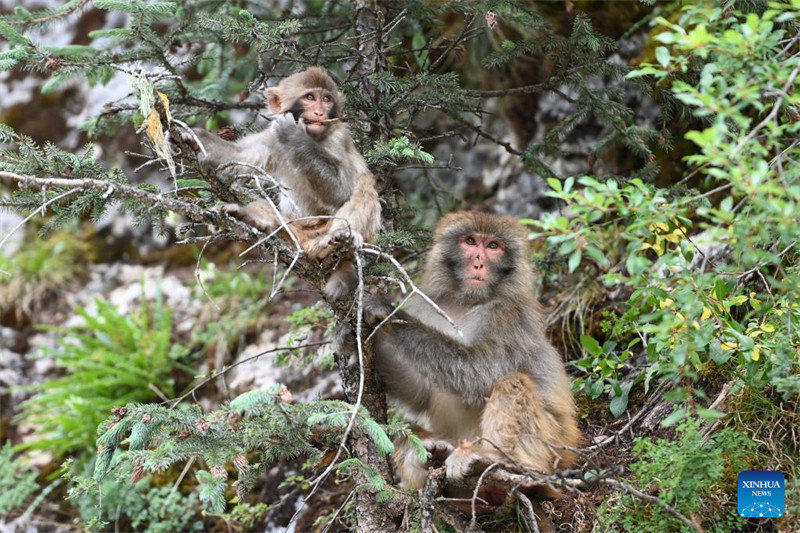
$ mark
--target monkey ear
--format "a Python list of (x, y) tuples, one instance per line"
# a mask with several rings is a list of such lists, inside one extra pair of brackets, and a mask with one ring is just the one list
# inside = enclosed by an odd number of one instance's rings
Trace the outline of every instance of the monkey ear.
[(280, 93), (278, 87), (270, 87), (266, 89), (266, 93), (268, 104), (269, 110), (273, 113), (279, 113), (281, 109), (281, 105), (282, 103)]

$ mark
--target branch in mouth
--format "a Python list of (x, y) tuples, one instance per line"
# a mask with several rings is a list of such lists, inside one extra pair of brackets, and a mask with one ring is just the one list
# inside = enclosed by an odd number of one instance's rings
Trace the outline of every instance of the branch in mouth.
[(337, 122), (341, 121), (341, 119), (339, 118), (330, 118), (332, 119), (311, 120), (305, 120), (306, 124), (325, 124)]

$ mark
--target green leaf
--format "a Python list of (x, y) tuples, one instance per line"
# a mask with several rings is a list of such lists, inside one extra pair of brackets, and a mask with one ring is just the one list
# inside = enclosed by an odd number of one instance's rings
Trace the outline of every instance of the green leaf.
[(628, 394), (623, 394), (625, 395), (620, 395), (613, 398), (610, 403), (609, 406), (610, 411), (614, 417), (619, 417), (624, 413), (628, 403)]
[(697, 409), (697, 414), (702, 418), (708, 420), (715, 420), (723, 418), (727, 415), (722, 412), (716, 410), (698, 406)]
[(598, 341), (591, 336), (585, 334), (581, 334), (580, 339), (581, 344), (586, 351), (590, 354), (594, 356), (600, 355), (603, 351)]
[(686, 417), (687, 413), (686, 409), (680, 408), (674, 411), (667, 417), (661, 422), (661, 426), (665, 427), (669, 427), (673, 425)]
[(2, 19), (0, 19), (0, 36), (2, 36), (11, 43), (27, 45), (30, 44), (30, 40), (23, 35), (19, 32), (13, 27)]
[(663, 46), (658, 46), (655, 51), (655, 55), (657, 60), (661, 66), (666, 68), (670, 61), (670, 54), (668, 49)]
[(570, 256), (568, 262), (568, 268), (570, 273), (574, 272), (580, 263), (582, 255), (582, 251), (580, 249), (576, 249)]

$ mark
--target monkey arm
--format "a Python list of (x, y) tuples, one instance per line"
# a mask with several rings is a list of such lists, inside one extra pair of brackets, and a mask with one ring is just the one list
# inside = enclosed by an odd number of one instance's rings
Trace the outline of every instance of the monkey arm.
[(276, 117), (267, 131), (272, 135), (271, 142), (276, 144), (276, 152), (300, 174), (312, 183), (335, 183), (339, 170), (339, 165), (335, 159), (331, 157), (320, 142), (316, 141), (309, 136), (302, 121), (297, 122), (290, 112)]
[(374, 176), (368, 170), (356, 176), (353, 190), (350, 197), (337, 211), (331, 226), (331, 233), (350, 230), (353, 234), (354, 241), (362, 241), (353, 243), (358, 247), (365, 241), (371, 241), (380, 230), (381, 208), (378, 194), (376, 189)]
[[(385, 331), (379, 330), (379, 338), (397, 357), (405, 361), (421, 374), (429, 379), (436, 385), (460, 397), (469, 403), (477, 404), (483, 401), (497, 378), (514, 371), (511, 358), (502, 353), (507, 349), (499, 344), (486, 342), (480, 345), (468, 345), (447, 336), (401, 311), (398, 315), (400, 319), (384, 326)], [(503, 338), (499, 332), (497, 338)]]
[[(203, 166), (209, 169), (214, 169), (218, 166), (233, 162), (240, 162), (253, 165), (263, 165), (268, 151), (264, 147), (269, 144), (270, 134), (268, 130), (249, 135), (236, 142), (232, 142), (221, 138), (217, 135), (204, 130), (194, 129), (195, 134), (205, 150), (205, 155), (201, 151), (198, 155), (198, 159)], [(197, 142), (190, 136), (184, 133), (183, 140), (191, 144)]]

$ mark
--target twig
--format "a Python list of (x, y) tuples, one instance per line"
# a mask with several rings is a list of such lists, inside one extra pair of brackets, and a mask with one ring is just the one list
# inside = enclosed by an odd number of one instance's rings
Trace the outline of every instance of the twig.
[(538, 526), (538, 520), (535, 513), (533, 506), (530, 500), (522, 493), (518, 491), (515, 491), (515, 495), (518, 500), (524, 505), (527, 511), (527, 523), (532, 533), (540, 533), (540, 530)]
[(664, 502), (657, 497), (645, 493), (627, 484), (614, 479), (605, 478), (600, 480), (601, 483), (620, 489), (638, 498), (658, 505), (675, 518), (699, 533), (703, 533), (703, 529), (699, 524), (685, 516), (672, 506)]
[(384, 324), (390, 320), (403, 306), (414, 294), (413, 292), (407, 295), (391, 312), (374, 327), (372, 332), (369, 334), (365, 340), (365, 342), (368, 342)]
[(496, 462), (490, 465), (483, 471), (479, 477), (474, 490), (473, 495), (471, 499), (471, 517), (469, 525), (469, 529), (471, 530), (475, 528), (477, 519), (476, 514), (476, 502), (480, 488), (487, 474), (493, 469), (502, 463)]
[(736, 146), (732, 151), (730, 156), (737, 154), (744, 145), (755, 137), (758, 132), (767, 124), (775, 118), (783, 102), (787, 90), (792, 84), (800, 71), (800, 67), (796, 67), (791, 73), (781, 90), (782, 95), (778, 97), (769, 114), (750, 131)]
[(192, 465), (195, 460), (195, 456), (190, 457), (179, 476), (174, 484), (173, 483), (172, 491), (175, 492), (177, 491), (182, 481)]
[(70, 15), (83, 8), (87, 4), (89, 0), (80, 0), (74, 7), (62, 12), (57, 11), (53, 13), (36, 18), (34, 18), (27, 20), (16, 21), (13, 23), (26, 26), (44, 24)]
[(204, 242), (197, 259), (194, 273), (200, 287), (203, 293), (219, 313), (221, 309), (214, 299), (209, 293), (206, 288), (201, 278), (200, 274), (200, 270), (201, 260), (207, 246), (213, 240), (208, 240)]
[(322, 533), (326, 533), (330, 528), (340, 513), (351, 498), (355, 492), (353, 489), (348, 495), (333, 515), (329, 520), (328, 524), (323, 528)]

